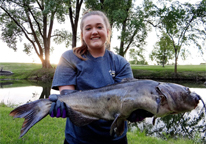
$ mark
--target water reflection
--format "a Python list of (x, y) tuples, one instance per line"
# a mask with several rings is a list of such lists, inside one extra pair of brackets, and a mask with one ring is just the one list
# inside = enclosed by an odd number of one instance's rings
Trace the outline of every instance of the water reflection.
[(29, 86), (25, 87), (21, 87), (7, 88), (0, 89), (0, 102), (5, 104), (9, 106), (15, 106), (27, 103), (31, 101), (33, 101), (39, 99), (40, 93), (42, 91), (42, 87), (36, 86)]
[[(21, 84), (15, 85), (15, 82), (5, 82), (3, 83), (5, 84), (1, 85), (0, 92), (0, 103), (3, 103), (8, 106), (15, 107), (32, 101), (37, 100), (41, 98), (48, 98), (51, 93), (54, 94), (59, 94), (59, 91), (51, 90), (51, 83), (46, 84), (42, 85), (43, 84), (37, 84), (34, 86), (31, 85), (27, 86)], [(11, 86), (13, 85), (14, 87)]]
[(42, 87), (43, 89), (39, 98), (39, 99), (44, 98), (48, 98), (51, 92), (51, 87), (47, 86), (44, 86)]
[[(130, 124), (130, 127), (135, 126), (139, 128), (140, 130), (145, 131), (147, 135), (151, 135), (163, 138), (163, 139), (167, 139), (169, 137), (177, 138), (178, 137), (185, 137), (190, 138), (194, 140), (195, 138), (196, 143), (206, 143), (206, 123), (205, 112), (206, 111), (202, 110), (203, 105), (201, 102), (197, 105), (199, 106), (194, 110), (188, 113), (175, 115), (171, 115), (161, 118), (157, 118), (154, 126), (152, 123), (152, 118), (147, 118), (144, 122), (138, 123), (134, 123)], [(47, 98), (51, 94), (59, 94), (59, 91), (52, 90), (50, 89), (51, 85), (51, 83), (47, 84), (35, 84), (37, 83), (30, 85), (27, 86), (23, 85), (16, 86), (14, 82), (10, 83), (8, 83), (9, 85), (5, 84), (1, 86), (0, 91), (0, 103), (2, 102), (7, 105), (10, 106), (14, 106), (21, 105), (28, 102), (40, 99), (41, 98)], [(195, 85), (194, 88), (190, 88), (191, 91), (194, 91), (202, 97), (202, 98), (206, 103), (206, 88), (201, 86), (203, 85), (201, 83), (200, 86)], [(183, 85), (191, 87), (191, 84), (185, 84), (187, 83), (183, 84)], [(16, 87), (11, 87), (14, 86)]]
[(0, 87), (3, 88), (4, 86), (11, 85), (14, 83), (12, 82), (0, 82)]

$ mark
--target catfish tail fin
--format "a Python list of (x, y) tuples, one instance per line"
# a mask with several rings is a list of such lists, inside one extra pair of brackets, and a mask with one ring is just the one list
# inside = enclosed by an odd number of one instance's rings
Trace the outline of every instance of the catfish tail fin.
[(23, 123), (21, 131), (20, 136), (21, 137), (27, 133), (30, 128), (38, 122), (49, 114), (49, 112), (51, 105), (52, 102), (50, 100), (46, 99), (41, 99), (36, 101), (35, 101), (18, 107), (12, 111), (11, 111), (9, 115), (14, 117), (15, 118), (25, 118), (24, 122)]

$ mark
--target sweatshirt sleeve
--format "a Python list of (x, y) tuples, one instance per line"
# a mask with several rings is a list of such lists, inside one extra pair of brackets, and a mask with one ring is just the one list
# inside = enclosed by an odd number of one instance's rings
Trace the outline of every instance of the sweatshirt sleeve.
[(59, 90), (58, 86), (72, 85), (76, 85), (76, 69), (75, 64), (73, 60), (74, 58), (72, 60), (73, 54), (73, 52), (71, 51), (66, 51), (66, 52), (62, 54), (62, 55), (55, 71), (52, 83), (52, 89)]
[(115, 76), (114, 78), (115, 82), (120, 82), (123, 80), (121, 79), (128, 78), (133, 78), (133, 75), (131, 67), (129, 62), (127, 62), (127, 61), (124, 57), (117, 55), (117, 58), (115, 60)]

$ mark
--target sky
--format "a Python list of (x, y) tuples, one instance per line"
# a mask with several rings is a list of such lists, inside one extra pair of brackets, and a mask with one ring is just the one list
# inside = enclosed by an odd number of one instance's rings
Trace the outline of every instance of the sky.
[[(12, 49), (7, 47), (7, 44), (0, 39), (0, 63), (3, 62), (9, 62), (28, 63), (41, 63), (37, 55), (33, 52), (33, 54), (29, 55), (23, 52), (23, 42), (21, 43), (19, 42), (17, 47), (18, 47), (17, 51), (15, 51)], [(191, 48), (190, 51), (191, 55), (188, 57), (186, 61), (181, 60), (181, 59), (179, 56), (178, 64), (195, 64), (206, 63), (206, 47), (203, 48), (204, 54), (202, 57), (200, 54), (195, 48)], [(54, 51), (52, 52), (50, 56), (50, 60), (52, 64), (57, 64), (60, 58), (61, 54), (67, 50), (69, 50), (71, 49), (71, 45), (69, 48), (66, 48), (64, 43), (59, 45), (58, 45), (53, 42), (51, 42), (51, 46), (54, 47)], [(158, 39), (154, 30), (153, 30), (149, 35), (146, 40), (147, 41), (147, 45), (145, 47), (145, 51), (144, 53), (145, 57), (149, 64), (155, 64), (155, 62), (153, 62), (149, 59), (149, 55)], [(117, 37), (121, 34), (117, 31), (113, 31), (113, 35), (111, 43), (111, 47), (119, 46), (119, 40), (117, 40)], [(59, 25), (57, 24), (56, 26), (54, 23), (54, 29), (61, 28), (69, 29), (70, 27), (69, 25), (70, 21), (68, 19), (65, 24)], [(141, 3), (141, 1), (139, 0), (137, 0), (136, 3), (137, 4)], [(129, 56), (127, 54), (126, 59), (129, 60)], [(77, 46), (80, 46), (80, 44), (78, 41)], [(197, 0), (193, 0), (192, 2), (193, 2)], [(185, 0), (183, 1), (187, 1), (189, 0)], [(111, 49), (112, 51), (114, 50), (112, 49)], [(79, 29), (78, 32), (79, 34)], [(173, 62), (172, 60), (171, 63)]]

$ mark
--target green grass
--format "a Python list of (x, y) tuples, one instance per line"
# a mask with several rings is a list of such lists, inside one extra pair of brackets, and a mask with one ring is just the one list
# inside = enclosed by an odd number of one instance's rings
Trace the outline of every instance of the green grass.
[(3, 144), (62, 144), (64, 140), (64, 139), (65, 119), (59, 118), (52, 118), (48, 116), (42, 120), (40, 122), (30, 129), (28, 133), (21, 138), (19, 138), (21, 128), (24, 119), (13, 119), (10, 115), (9, 117), (9, 113), (12, 109), (13, 108), (4, 107), (0, 107), (0, 143)]
[[(19, 118), (14, 119), (10, 116), (9, 115), (10, 112), (13, 108), (6, 107), (5, 105), (1, 104), (0, 105), (0, 143), (3, 144), (62, 144), (64, 140), (65, 119), (59, 118), (52, 118), (48, 116), (39, 122), (28, 131), (26, 135), (25, 135), (21, 138), (19, 138), (20, 130), (23, 123), (23, 119), (17, 119)], [(195, 142), (194, 141), (187, 139), (171, 139), (165, 140), (154, 137), (147, 136), (144, 132), (137, 131), (135, 132), (129, 132), (127, 133), (128, 141), (129, 144), (143, 144), (141, 143), (148, 144), (192, 144)]]
[(3, 67), (3, 70), (12, 71), (14, 74), (11, 76), (0, 76), (3, 80), (3, 78), (7, 78), (9, 77), (11, 79), (25, 79), (23, 78), (28, 77), (31, 72), (36, 70), (41, 69), (41, 65), (40, 64), (30, 63), (0, 63), (0, 68)]
[(174, 66), (172, 65), (167, 65), (164, 67), (157, 65), (131, 65), (133, 72), (135, 78), (144, 79), (158, 79), (177, 80), (190, 80), (201, 81), (206, 80), (206, 65), (178, 65), (177, 68), (177, 75), (175, 75), (174, 70)]
[[(159, 71), (170, 71), (174, 72), (174, 65), (167, 65), (164, 67), (163, 67), (159, 65), (131, 65), (132, 69), (137, 70), (144, 70)], [(177, 71), (180, 72), (187, 72), (185, 71), (194, 72), (206, 72), (206, 65), (178, 65), (177, 67)]]
[(3, 67), (3, 70), (12, 71), (14, 74), (10, 76), (0, 76), (0, 79), (8, 79), (17, 80), (28, 79), (34, 77), (42, 77), (44, 75), (50, 78), (52, 78), (55, 70), (56, 65), (51, 65), (55, 68), (47, 69), (43, 69), (41, 64), (33, 63), (0, 63), (0, 68)]
[(147, 135), (143, 132), (138, 131), (134, 132), (128, 132), (127, 135), (129, 144), (194, 144), (194, 141), (187, 139), (171, 139), (171, 138), (167, 140), (165, 140), (158, 138), (149, 136), (145, 136)]

